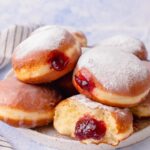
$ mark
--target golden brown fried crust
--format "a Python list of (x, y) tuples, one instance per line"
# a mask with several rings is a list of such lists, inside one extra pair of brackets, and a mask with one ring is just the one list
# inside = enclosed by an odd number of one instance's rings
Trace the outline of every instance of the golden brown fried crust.
[(127, 109), (121, 110), (122, 112), (123, 113), (119, 113), (119, 111), (117, 111), (113, 112), (113, 115), (116, 120), (117, 124), (116, 122), (117, 125), (118, 133), (123, 133), (128, 130), (131, 125), (133, 122), (133, 118), (132, 113)]
[[(48, 72), (48, 73), (34, 77), (31, 77), (31, 76), (27, 78), (22, 77), (22, 74), (20, 74), (20, 70), (19, 69), (15, 70), (15, 73), (18, 79), (26, 83), (37, 84), (51, 82), (58, 79), (59, 78), (65, 74), (66, 74), (71, 71), (72, 71), (72, 68), (74, 68), (76, 64), (74, 60), (74, 62), (72, 62), (73, 60), (72, 58), (69, 62), (69, 63), (65, 69), (61, 71), (57, 71), (53, 69), (49, 69), (52, 70)], [(27, 65), (26, 72), (30, 72), (35, 71)], [(75, 59), (79, 56), (75, 57), (77, 56), (74, 57)], [(37, 67), (39, 67), (38, 65)], [(36, 67), (35, 68), (36, 70)]]
[[(143, 83), (139, 83), (139, 81), (136, 82), (136, 84), (132, 84), (131, 82), (130, 90), (126, 91), (121, 90), (120, 88), (120, 90), (116, 89), (119, 91), (115, 91), (115, 88), (114, 91), (110, 90), (107, 89), (103, 87), (103, 86), (87, 68), (78, 69), (78, 67), (77, 67), (74, 72), (73, 79), (73, 83), (75, 87), (76, 87), (78, 91), (82, 92), (85, 91), (87, 95), (87, 91), (84, 90), (80, 88), (80, 86), (76, 84), (78, 83), (76, 83), (74, 78), (76, 74), (77, 77), (78, 76), (81, 70), (84, 69), (88, 71), (91, 75), (96, 87), (97, 88), (105, 92), (106, 92), (119, 95), (120, 96), (136, 96), (144, 92), (150, 88), (150, 73), (149, 75), (146, 79), (141, 82)], [(90, 95), (92, 94), (88, 92)]]
[(13, 77), (2, 81), (0, 81), (0, 105), (3, 106), (9, 106), (10, 108), (14, 108), (30, 112), (34, 111), (47, 110), (51, 111), (59, 101), (60, 101), (61, 97), (56, 90), (49, 88), (45, 86), (38, 86), (26, 84), (19, 81)]

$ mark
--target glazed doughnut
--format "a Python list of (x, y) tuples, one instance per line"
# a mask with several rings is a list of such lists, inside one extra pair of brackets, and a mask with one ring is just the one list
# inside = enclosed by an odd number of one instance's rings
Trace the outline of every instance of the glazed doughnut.
[(143, 42), (135, 38), (129, 36), (123, 35), (116, 35), (118, 36), (114, 36), (110, 38), (108, 38), (104, 40), (99, 43), (100, 46), (112, 46), (119, 47), (120, 49), (120, 50), (131, 53), (135, 55), (141, 59), (142, 60), (147, 60), (148, 55), (147, 52), (147, 51)]
[[(64, 28), (71, 33), (80, 44), (81, 47), (87, 47), (87, 39), (84, 33), (83, 32), (76, 29), (72, 27), (68, 26), (60, 26), (62, 27)], [(53, 25), (46, 25), (48, 26), (41, 27), (36, 30), (31, 34), (34, 34), (40, 32), (44, 30), (49, 30), (51, 28), (55, 27), (59, 27), (59, 26)]]
[(61, 134), (65, 135), (70, 136), (82, 142), (87, 144), (92, 143), (97, 144), (101, 143), (105, 143), (113, 145), (116, 145), (121, 141), (131, 135), (133, 131), (132, 120), (132, 113), (128, 110), (130, 109), (121, 109), (104, 105), (96, 102), (92, 101), (83, 95), (78, 95), (71, 97), (61, 102), (56, 106), (54, 120), (54, 126), (57, 131)]
[(110, 106), (129, 107), (134, 106), (141, 102), (146, 96), (149, 92), (150, 88), (150, 73), (147, 68), (143, 65), (142, 61), (132, 54), (126, 53), (117, 49), (113, 47), (96, 47), (88, 51), (81, 56), (77, 64), (77, 66), (74, 72), (73, 83), (76, 88), (81, 94), (85, 94), (90, 98), (94, 100)]
[(13, 76), (12, 78), (8, 77), (10, 78), (0, 81), (0, 120), (1, 120), (11, 125), (19, 127), (24, 127), (31, 128), (39, 126), (47, 125), (48, 123), (52, 122), (54, 114), (54, 108), (56, 104), (60, 101), (61, 97), (61, 96), (56, 90), (49, 88), (45, 86), (38, 86), (26, 84), (21, 82), (15, 78)]
[(79, 44), (72, 35), (68, 31), (63, 28), (53, 26), (55, 27), (52, 27), (47, 30), (43, 30), (40, 32), (35, 33), (37, 34), (33, 34), (16, 47), (12, 60), (13, 68), (15, 72), (17, 78), (22, 81), (28, 83), (39, 83), (50, 82), (55, 80), (59, 78), (73, 70), (79, 57), (81, 52)]

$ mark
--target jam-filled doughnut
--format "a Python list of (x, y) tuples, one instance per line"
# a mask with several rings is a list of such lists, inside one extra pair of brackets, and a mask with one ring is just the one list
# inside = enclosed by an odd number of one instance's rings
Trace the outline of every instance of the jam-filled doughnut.
[(74, 72), (73, 81), (74, 85), (79, 92), (86, 95), (94, 100), (110, 106), (129, 107), (134, 106), (141, 102), (146, 96), (149, 92), (150, 88), (150, 73), (147, 68), (143, 65), (142, 61), (132, 54), (121, 51), (113, 47), (97, 47), (90, 50), (83, 54), (78, 61), (77, 66)]
[(141, 59), (142, 60), (147, 60), (148, 55), (147, 52), (147, 51), (143, 42), (138, 39), (125, 35), (117, 35), (115, 36), (114, 36), (110, 38), (105, 39), (98, 44), (101, 46), (112, 46), (119, 47), (120, 49), (120, 50), (131, 53), (135, 55)]
[(37, 83), (50, 82), (59, 78), (71, 71), (74, 67), (79, 57), (81, 52), (79, 44), (75, 39), (72, 34), (63, 28), (54, 26), (53, 27), (41, 31), (36, 33), (37, 34), (33, 34), (16, 47), (12, 60), (13, 66), (16, 76), (18, 79), (27, 83)]
[(131, 112), (127, 109), (121, 109), (104, 105), (96, 102), (92, 101), (83, 95), (80, 94), (69, 98), (61, 102), (57, 105), (55, 109), (54, 124), (55, 129), (61, 134), (65, 135), (70, 136), (84, 143), (93, 143), (97, 144), (101, 143), (105, 143), (113, 145), (116, 145), (121, 141), (131, 135), (133, 131), (132, 120), (132, 116)]
[(1, 120), (9, 124), (14, 126), (31, 128), (39, 126), (47, 125), (48, 123), (52, 122), (54, 114), (54, 109), (56, 104), (60, 101), (61, 97), (61, 95), (55, 90), (51, 88), (49, 88), (45, 86), (38, 86), (26, 84), (21, 82), (15, 78), (13, 77), (8, 77), (10, 78), (0, 81), (0, 120)]
[[(68, 26), (60, 26), (64, 28), (72, 34), (79, 43), (81, 47), (87, 47), (87, 39), (85, 35), (82, 31), (76, 30), (78, 29)], [(48, 26), (44, 26), (39, 28), (32, 33), (33, 34), (40, 32), (44, 30), (49, 30), (50, 28), (57, 27), (56, 25), (46, 25)]]

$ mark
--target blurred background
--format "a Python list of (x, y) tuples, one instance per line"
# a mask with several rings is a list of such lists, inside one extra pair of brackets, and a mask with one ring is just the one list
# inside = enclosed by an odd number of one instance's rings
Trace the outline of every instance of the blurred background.
[(137, 37), (147, 42), (146, 44), (150, 43), (150, 34), (149, 36), (150, 30), (150, 0), (23, 0), (0, 0), (0, 29), (6, 28), (12, 24), (53, 24), (68, 25), (76, 27), (84, 31), (88, 37), (89, 41), (91, 44), (95, 43), (104, 38), (112, 35), (121, 33), (128, 34)]

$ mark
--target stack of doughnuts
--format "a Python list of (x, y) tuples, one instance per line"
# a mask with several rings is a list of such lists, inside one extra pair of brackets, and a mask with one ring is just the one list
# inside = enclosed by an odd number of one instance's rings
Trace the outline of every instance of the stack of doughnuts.
[[(31, 128), (46, 125), (52, 122), (54, 117), (54, 113), (55, 107), (60, 101), (64, 97), (58, 89), (50, 82), (54, 81), (58, 79), (62, 80), (60, 83), (65, 79), (60, 79), (61, 77), (66, 75), (68, 79), (67, 74), (73, 71), (78, 59), (81, 54), (81, 45), (80, 41), (75, 38), (74, 33), (70, 33), (68, 30), (63, 27), (57, 26), (50, 26), (48, 27), (42, 27), (33, 32), (28, 38), (18, 45), (15, 49), (12, 57), (13, 73), (6, 79), (0, 82), (0, 119), (13, 126)], [(73, 85), (68, 84), (69, 88)], [(70, 81), (70, 74), (69, 76), (69, 83)]]
[[(150, 105), (149, 101), (150, 81), (150, 64), (147, 60), (147, 51), (143, 42), (134, 38), (126, 36), (116, 36), (102, 41), (94, 47), (87, 46), (87, 37), (81, 32), (71, 27), (63, 26), (45, 26), (36, 30), (26, 39), (15, 48), (12, 58), (13, 74), (6, 79), (0, 82), (0, 119), (11, 125), (22, 127), (32, 128), (49, 124), (51, 122), (53, 122), (54, 127), (60, 134), (68, 136), (87, 144), (90, 143), (96, 144), (105, 143), (112, 145), (116, 145), (121, 141), (130, 136), (133, 132), (133, 119), (134, 115), (140, 117), (150, 117)], [(88, 48), (89, 48), (82, 53), (83, 49)]]
[[(105, 40), (96, 46), (83, 53), (80, 57), (74, 71), (72, 80), (75, 87), (80, 94), (75, 96), (70, 97), (65, 100), (61, 102), (56, 106), (54, 120), (54, 126), (57, 131), (61, 134), (70, 136), (84, 143), (105, 143), (113, 145), (117, 145), (121, 141), (129, 136), (133, 133), (133, 118), (132, 114), (136, 114), (134, 110), (138, 107), (142, 107), (144, 101), (149, 93), (150, 89), (150, 72), (146, 64), (150, 62), (146, 62), (147, 58), (147, 52), (145, 47), (142, 42), (131, 37), (123, 36), (116, 36), (116, 37)], [(148, 104), (147, 103), (147, 108), (144, 108), (145, 112), (147, 116), (150, 111)], [(107, 45), (105, 41), (109, 42)]]
[(47, 29), (43, 29), (40, 31), (36, 31), (28, 38), (16, 47), (15, 51), (12, 58), (12, 62), (15, 73), (18, 79), (24, 82), (29, 83), (42, 83), (51, 82), (59, 78), (73, 70), (81, 52), (80, 45), (79, 43), (70, 32), (65, 29), (61, 27), (52, 26)]

